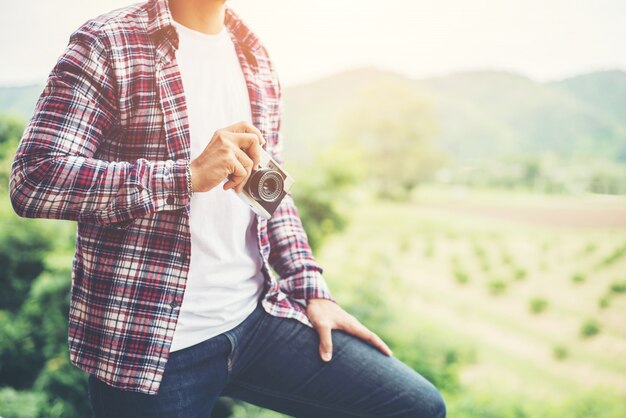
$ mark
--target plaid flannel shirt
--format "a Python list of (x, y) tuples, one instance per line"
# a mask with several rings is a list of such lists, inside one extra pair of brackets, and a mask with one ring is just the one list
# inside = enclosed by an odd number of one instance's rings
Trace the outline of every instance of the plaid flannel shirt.
[[(68, 338), (72, 363), (117, 388), (151, 394), (158, 392), (185, 289), (190, 259), (189, 198), (186, 182), (186, 167), (190, 158), (190, 142), (183, 86), (175, 57), (178, 42), (167, 0), (152, 0), (146, 3), (120, 9), (89, 21), (71, 35), (69, 45), (53, 69), (20, 144), (13, 165), (10, 184), (11, 201), (20, 216), (75, 220), (78, 224), (75, 256), (73, 266)], [(295, 319), (310, 326), (303, 303), (309, 298), (332, 298), (312, 254), (291, 196), (287, 196), (269, 221), (257, 218), (257, 235), (266, 283), (262, 305), (272, 315)], [(246, 25), (228, 8), (225, 23), (235, 45), (248, 88), (254, 125), (265, 135), (267, 151), (281, 163), (279, 130), (281, 111), (280, 85), (266, 50)], [(269, 266), (281, 277), (276, 278)]]

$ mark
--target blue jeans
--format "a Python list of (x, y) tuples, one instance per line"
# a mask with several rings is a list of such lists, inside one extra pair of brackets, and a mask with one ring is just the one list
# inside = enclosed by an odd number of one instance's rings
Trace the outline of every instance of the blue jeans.
[(278, 318), (267, 314), (259, 303), (254, 312), (235, 328), (191, 347), (171, 353), (158, 394), (149, 395), (115, 389), (91, 376), (89, 380), (89, 399), (96, 418), (160, 418), (208, 418), (218, 397), (227, 396), (292, 416), (321, 418), (344, 417), (382, 417), (444, 418), (446, 413), (444, 401), (435, 387), (419, 374), (394, 357), (387, 357), (369, 344), (342, 331), (333, 330), (333, 357), (329, 363), (322, 362), (319, 353), (319, 337), (315, 330), (293, 319)]

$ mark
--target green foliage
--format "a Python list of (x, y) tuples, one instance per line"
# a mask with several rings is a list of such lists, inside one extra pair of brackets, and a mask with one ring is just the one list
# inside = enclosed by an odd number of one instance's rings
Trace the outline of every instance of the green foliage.
[[(35, 279), (44, 269), (43, 263), (46, 251), (50, 250), (52, 242), (36, 228), (32, 227), (32, 223), (16, 217), (12, 217), (3, 221), (3, 227), (0, 231), (0, 279), (0, 286), (3, 290), (0, 294), (0, 308), (16, 313), (28, 293), (31, 285)], [(6, 202), (6, 195), (0, 195), (1, 199)]]
[(595, 320), (594, 319), (590, 319), (585, 322), (581, 325), (580, 332), (580, 336), (584, 338), (588, 338), (597, 335), (600, 331), (600, 327), (599, 323)]
[(518, 281), (524, 280), (527, 276), (527, 272), (525, 269), (521, 268), (516, 268), (514, 272), (514, 279)]
[(19, 121), (15, 119), (0, 115), (0, 194), (8, 192), (9, 176), (14, 152), (17, 147), (23, 131), (23, 124)]
[(418, 372), (442, 391), (453, 392), (460, 389), (459, 373), (460, 367), (467, 363), (471, 355), (459, 346), (447, 341), (432, 340), (432, 333), (426, 339), (424, 334), (411, 333), (411, 335), (402, 337), (398, 335), (387, 336), (386, 340), (393, 352), (394, 356)]
[(617, 393), (606, 390), (597, 390), (574, 394), (569, 398), (560, 402), (546, 402), (530, 401), (522, 396), (518, 396), (498, 390), (488, 392), (477, 390), (467, 390), (460, 396), (447, 397), (448, 416), (456, 418), (533, 418), (537, 417), (548, 418), (623, 418), (626, 414), (626, 398)]
[(511, 254), (507, 252), (503, 252), (501, 256), (501, 260), (504, 265), (512, 266), (515, 263)]
[(532, 298), (529, 303), (529, 308), (530, 312), (534, 314), (538, 314), (543, 312), (548, 308), (549, 304), (547, 300), (543, 298), (535, 297), (537, 298)]
[(45, 394), (40, 392), (28, 391), (17, 391), (11, 387), (0, 388), (0, 416), (7, 418), (37, 418), (44, 417), (43, 413), (47, 402)]
[[(529, 156), (529, 163), (512, 166), (509, 162), (501, 165), (500, 175), (491, 176), (492, 180), (509, 177), (535, 184), (535, 190), (579, 189), (590, 186), (595, 173), (608, 178), (603, 187), (624, 189), (624, 172), (614, 167), (607, 171), (602, 168), (605, 160), (620, 162), (626, 161), (626, 123), (623, 116), (626, 72), (618, 71), (613, 74), (600, 72), (589, 75), (598, 77), (599, 82), (594, 85), (611, 87), (589, 89), (587, 94), (579, 94), (580, 78), (573, 78), (561, 83), (539, 83), (522, 76), (505, 72), (481, 71), (460, 73), (416, 81), (388, 72), (372, 69), (361, 69), (335, 75), (315, 82), (287, 89), (285, 97), (288, 114), (285, 119), (286, 136), (295, 142), (292, 153), (299, 155), (321, 143), (326, 144), (335, 139), (334, 133), (341, 123), (339, 114), (358, 100), (360, 91), (369, 86), (393, 83), (408, 94), (423, 97), (426, 93), (432, 100), (437, 130), (435, 138), (439, 147), (456, 160), (470, 163), (479, 171), (492, 162), (513, 155)], [(599, 167), (577, 162), (578, 168), (539, 162), (539, 174), (532, 160), (542, 154), (556, 156), (565, 161), (575, 158), (600, 160)], [(469, 164), (460, 164), (466, 168), (455, 173), (459, 181), (467, 180)], [(397, 109), (403, 106), (402, 101), (396, 105), (382, 102), (379, 109)], [(604, 100), (607, 94), (621, 99), (612, 101)]]
[(454, 272), (454, 276), (457, 283), (461, 284), (465, 284), (469, 282), (469, 276), (465, 271), (458, 269), (457, 268)]
[(485, 188), (507, 190), (522, 190), (548, 194), (575, 194), (581, 191), (606, 194), (626, 194), (626, 173), (624, 162), (616, 163), (601, 158), (597, 159), (581, 158), (572, 160), (565, 158), (563, 154), (547, 155), (538, 155), (532, 154), (485, 161), (479, 165), (470, 166), (463, 164), (449, 165), (438, 181), (448, 185), (452, 184), (475, 188)]
[(560, 344), (554, 346), (552, 352), (553, 356), (556, 360), (561, 361), (565, 359), (569, 356), (569, 352), (568, 348), (564, 345)]
[(379, 197), (391, 199), (406, 199), (420, 183), (430, 178), (443, 162), (443, 156), (436, 151), (431, 143), (435, 132), (434, 117), (428, 102), (400, 84), (393, 82), (381, 82), (370, 85), (357, 94), (352, 106), (345, 111), (343, 120), (340, 126), (339, 144), (344, 148), (352, 150), (362, 156), (367, 168), (365, 181), (372, 186)]
[(584, 282), (586, 279), (586, 275), (580, 272), (576, 272), (578, 273), (574, 273), (571, 278), (572, 282), (577, 284), (580, 283)]
[(529, 418), (534, 417), (529, 410), (528, 404), (507, 394), (495, 392), (491, 393), (481, 392), (470, 392), (458, 397), (453, 398), (447, 402), (448, 416), (456, 418)]
[(506, 291), (508, 286), (506, 282), (506, 281), (496, 278), (489, 281), (487, 286), (489, 291), (492, 295), (498, 295), (502, 294)]
[(606, 309), (610, 304), (610, 296), (608, 295), (604, 295), (598, 298), (598, 307), (602, 309)]
[(626, 244), (617, 247), (609, 254), (602, 259), (599, 265), (604, 267), (612, 265), (622, 259), (626, 254)]
[[(67, 343), (67, 328), (73, 245), (75, 227), (72, 223), (21, 219), (12, 212), (6, 188), (0, 190), (0, 218), (3, 226), (0, 230), (0, 284), (3, 290), (0, 294), (0, 388), (0, 416), (62, 418), (86, 417), (90, 415), (86, 397), (86, 375), (70, 364)], [(3, 182), (8, 181), (9, 170), (15, 148), (21, 135), (22, 126), (12, 119), (0, 119), (0, 176)]]
[(614, 294), (621, 293), (626, 293), (626, 280), (622, 280), (618, 281), (615, 281), (611, 284), (609, 289), (611, 293), (616, 293)]
[(348, 219), (346, 206), (349, 206), (351, 189), (360, 179), (362, 175), (362, 168), (359, 160), (355, 159), (355, 155), (339, 148), (331, 147), (319, 153), (313, 165), (305, 167), (288, 167), (297, 180), (292, 191), (302, 221), (308, 236), (309, 243), (314, 251), (318, 250), (326, 239), (333, 234), (340, 232), (346, 227)]
[(578, 394), (575, 394), (561, 403), (549, 404), (542, 408), (535, 416), (539, 416), (547, 418), (623, 418), (626, 414), (626, 399), (624, 396), (605, 389), (599, 389)]

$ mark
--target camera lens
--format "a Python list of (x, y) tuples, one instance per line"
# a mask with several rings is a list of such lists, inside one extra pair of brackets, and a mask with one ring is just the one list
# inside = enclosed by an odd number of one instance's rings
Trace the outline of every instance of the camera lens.
[(281, 175), (276, 170), (258, 170), (253, 172), (249, 181), (250, 184), (249, 189), (253, 197), (258, 200), (265, 202), (273, 202), (280, 198), (284, 188), (284, 181)]

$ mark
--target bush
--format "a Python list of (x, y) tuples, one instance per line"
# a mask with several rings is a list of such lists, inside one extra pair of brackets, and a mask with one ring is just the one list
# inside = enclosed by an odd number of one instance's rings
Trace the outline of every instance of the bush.
[(626, 280), (621, 280), (623, 281), (617, 281), (613, 282), (610, 286), (610, 292), (615, 293), (626, 293)]
[(603, 309), (607, 308), (610, 304), (610, 296), (608, 295), (603, 295), (605, 296), (601, 296), (598, 300), (598, 307), (602, 309)]
[(486, 251), (481, 245), (477, 244), (475, 244), (473, 250), (476, 257), (482, 260), (484, 260), (487, 258)]
[(581, 337), (586, 338), (588, 338), (597, 335), (600, 331), (600, 327), (599, 323), (595, 320), (591, 319), (582, 324), (580, 329), (580, 333)]
[(457, 268), (454, 272), (454, 276), (457, 283), (461, 284), (465, 284), (469, 282), (469, 277), (467, 273)]
[(555, 346), (554, 346), (552, 351), (553, 357), (557, 360), (561, 361), (568, 357), (569, 355), (569, 351), (567, 347), (563, 345), (557, 345)]
[(581, 272), (577, 272), (572, 275), (571, 279), (573, 283), (581, 283), (585, 281), (586, 280), (586, 276), (582, 273)]
[(609, 266), (620, 260), (620, 259), (626, 255), (626, 244), (623, 245), (614, 249), (611, 253), (601, 260), (600, 265), (601, 266)]
[(534, 314), (538, 314), (544, 312), (547, 308), (549, 304), (547, 300), (542, 298), (536, 297), (537, 298), (532, 298), (529, 303), (529, 308), (530, 312)]
[(514, 273), (514, 279), (518, 281), (524, 280), (527, 276), (527, 272), (525, 269), (521, 268), (517, 268)]
[(393, 352), (394, 356), (422, 375), (440, 390), (453, 392), (460, 388), (459, 377), (459, 369), (470, 360), (471, 354), (464, 349), (441, 338), (424, 338), (421, 332), (412, 332), (411, 334), (402, 336), (396, 334), (385, 338)]
[[(352, 154), (335, 146), (331, 146), (320, 151), (315, 157), (315, 162), (308, 166), (290, 166), (288, 161), (287, 168), (293, 175), (297, 182), (293, 189), (293, 197), (298, 209), (299, 214), (307, 234), (309, 243), (314, 252), (319, 249), (328, 237), (341, 231), (347, 226), (349, 219), (348, 212), (353, 186), (359, 182), (363, 175), (361, 166)], [(309, 175), (312, 171), (316, 175)]]
[(509, 253), (505, 252), (503, 254), (502, 252), (501, 260), (503, 264), (507, 265), (512, 266), (514, 262), (513, 258)]
[(504, 280), (498, 279), (494, 279), (488, 282), (488, 288), (491, 294), (495, 295), (499, 295), (503, 293), (507, 290), (507, 284)]
[(0, 390), (0, 416), (7, 418), (38, 418), (44, 416), (44, 412), (46, 404), (46, 395), (40, 392), (26, 391), (17, 391), (11, 388), (5, 387)]

